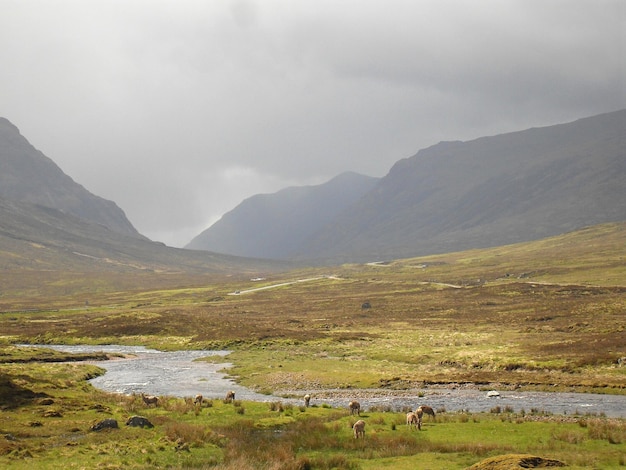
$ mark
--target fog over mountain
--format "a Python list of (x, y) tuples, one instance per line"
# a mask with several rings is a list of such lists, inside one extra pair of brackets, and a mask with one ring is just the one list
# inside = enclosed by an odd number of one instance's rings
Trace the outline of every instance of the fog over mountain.
[(94, 195), (63, 172), (53, 161), (31, 145), (25, 137), (21, 135), (18, 128), (5, 118), (0, 117), (0, 197), (51, 208), (100, 224), (113, 231), (132, 236), (142, 237), (127, 218), (123, 211), (113, 202)]
[[(443, 142), (420, 151), (412, 157), (400, 160), (369, 192), (354, 196), (354, 203), (342, 207), (330, 205), (321, 185), (311, 197), (318, 196), (317, 203), (307, 199), (306, 208), (291, 196), (297, 189), (248, 199), (196, 239), (193, 246), (208, 249), (223, 248), (229, 235), (237, 239), (228, 246), (230, 253), (266, 257), (322, 260), (326, 262), (363, 261), (395, 257), (407, 257), (532, 240), (599, 223), (626, 220), (626, 109), (549, 127), (536, 128), (463, 142)], [(305, 233), (293, 231), (294, 214), (305, 214), (324, 212), (328, 217), (309, 218)], [(272, 205), (262, 205), (264, 200), (272, 200)], [(263, 239), (263, 245), (257, 243), (256, 237)]]
[(379, 179), (354, 173), (346, 172), (321, 185), (287, 188), (273, 194), (257, 195), (247, 199), (223, 217), (211, 227), (193, 239), (185, 248), (204, 249), (216, 252), (274, 259), (282, 259), (297, 255), (301, 252), (303, 243), (311, 237), (322, 227), (329, 223), (346, 208), (351, 206), (361, 197), (373, 188)]
[[(150, 241), (136, 231), (121, 209), (113, 202), (94, 195), (68, 176), (50, 159), (30, 144), (8, 120), (0, 118), (0, 244), (9, 255), (4, 266), (37, 265), (45, 252), (50, 267), (61, 262), (71, 266), (73, 257), (81, 257), (81, 265), (97, 260), (152, 269), (212, 269), (218, 263), (220, 271), (252, 265), (270, 270), (280, 266), (257, 262), (261, 259), (294, 261), (310, 263), (340, 263), (415, 256), (511, 243), (541, 238), (600, 223), (626, 220), (626, 109), (561, 124), (465, 141), (442, 142), (396, 162), (385, 177), (376, 178), (345, 172), (323, 184), (289, 188), (270, 194), (256, 195), (245, 200), (187, 246), (199, 251), (172, 249)], [(37, 251), (40, 246), (52, 251)]]
[(49, 158), (33, 147), (14, 125), (4, 118), (0, 118), (0, 270), (8, 276), (17, 271), (38, 271), (50, 273), (55, 271), (133, 273), (145, 272), (156, 273), (256, 273), (284, 269), (285, 264), (168, 247), (161, 243), (151, 241), (137, 232), (124, 213), (115, 203), (94, 195), (67, 175)]

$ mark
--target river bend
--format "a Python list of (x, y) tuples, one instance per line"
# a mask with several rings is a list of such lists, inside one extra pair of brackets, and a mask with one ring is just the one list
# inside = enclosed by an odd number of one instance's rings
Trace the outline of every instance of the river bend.
[[(106, 370), (105, 374), (91, 380), (93, 386), (106, 391), (126, 394), (141, 393), (182, 397), (191, 397), (201, 393), (205, 398), (221, 399), (230, 390), (235, 390), (237, 399), (256, 401), (277, 401), (302, 403), (302, 399), (287, 399), (276, 396), (260, 394), (237, 384), (222, 371), (232, 365), (225, 363), (214, 364), (196, 359), (214, 355), (226, 356), (229, 351), (185, 351), (165, 352), (138, 346), (105, 345), (101, 346), (45, 345), (50, 348), (68, 352), (101, 352), (116, 354), (133, 355), (129, 358), (94, 362)], [(477, 390), (427, 388), (418, 390), (389, 391), (373, 390), (330, 390), (306, 391), (313, 395), (312, 404), (325, 404), (335, 407), (345, 407), (349, 401), (355, 398), (361, 402), (362, 408), (367, 409), (374, 406), (397, 411), (409, 407), (414, 408), (420, 404), (427, 404), (436, 409), (444, 409), (449, 412), (464, 410), (472, 412), (489, 411), (498, 406), (503, 410), (508, 407), (516, 412), (544, 411), (550, 413), (571, 415), (580, 414), (601, 415), (626, 418), (626, 396), (581, 393), (500, 391), (500, 398), (487, 397), (486, 392)], [(292, 392), (296, 395), (307, 392)]]

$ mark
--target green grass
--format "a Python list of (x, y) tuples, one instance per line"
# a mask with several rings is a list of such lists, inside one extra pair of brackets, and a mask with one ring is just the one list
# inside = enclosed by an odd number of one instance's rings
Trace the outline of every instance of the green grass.
[[(626, 420), (583, 415), (563, 417), (544, 414), (514, 413), (500, 410), (490, 413), (439, 413), (435, 420), (425, 418), (422, 431), (409, 430), (404, 423), (404, 412), (364, 410), (361, 417), (366, 423), (366, 440), (353, 440), (351, 426), (355, 419), (346, 411), (319, 405), (307, 408), (279, 402), (266, 403), (238, 401), (228, 405), (221, 400), (211, 400), (198, 407), (183, 399), (162, 396), (158, 407), (146, 407), (138, 396), (124, 396), (96, 391), (85, 380), (103, 371), (93, 366), (77, 363), (57, 364), (34, 362), (0, 364), (0, 402), (3, 408), (0, 417), (0, 466), (21, 469), (55, 468), (61, 460), (70, 468), (269, 468), (403, 468), (460, 469), (491, 456), (512, 453), (527, 453), (560, 460), (575, 468), (614, 468), (624, 464), (626, 449)], [(151, 429), (130, 428), (124, 425), (127, 418), (137, 414), (147, 417), (156, 426)], [(89, 427), (105, 418), (117, 418), (121, 428), (93, 433)]]
[[(281, 404), (212, 401), (200, 410), (180, 399), (162, 397), (162, 407), (146, 409), (139, 398), (97, 392), (85, 381), (103, 370), (76, 361), (87, 357), (16, 347), (13, 343), (136, 344), (161, 349), (231, 349), (229, 357), (207, 359), (235, 363), (229, 372), (242, 384), (264, 393), (323, 388), (355, 388), (384, 387), (415, 389), (429, 383), (452, 384), (457, 382), (539, 389), (626, 394), (626, 367), (618, 367), (618, 359), (626, 356), (626, 240), (624, 224), (608, 224), (537, 242), (391, 262), (381, 266), (355, 265), (305, 269), (267, 276), (265, 286), (330, 274), (319, 280), (239, 295), (228, 294), (259, 286), (244, 275), (229, 277), (150, 273), (122, 274), (43, 272), (0, 272), (0, 447), (0, 466), (15, 468), (57, 468), (59, 460), (71, 468), (204, 468), (228, 469), (383, 468), (465, 468), (485, 458), (506, 453), (530, 453), (561, 460), (574, 468), (614, 468), (626, 465), (625, 421), (584, 416), (574, 417), (515, 415), (511, 413), (439, 413), (436, 422), (426, 420), (423, 432), (408, 432), (402, 413), (366, 411), (366, 441), (353, 440), (347, 411), (322, 406), (305, 409)], [(130, 429), (122, 424), (132, 414), (144, 414), (156, 425), (152, 430)], [(118, 418), (122, 429), (98, 433), (88, 432), (91, 424), (106, 417)]]

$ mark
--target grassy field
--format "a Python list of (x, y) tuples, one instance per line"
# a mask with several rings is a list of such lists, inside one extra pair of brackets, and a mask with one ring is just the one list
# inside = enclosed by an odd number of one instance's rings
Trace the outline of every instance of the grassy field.
[[(146, 409), (138, 397), (121, 397), (96, 391), (85, 381), (101, 370), (45, 351), (28, 355), (15, 343), (98, 343), (139, 344), (162, 349), (230, 349), (231, 374), (242, 384), (263, 393), (329, 388), (378, 388), (408, 389), (460, 383), (489, 387), (626, 394), (626, 368), (619, 363), (626, 355), (626, 225), (609, 224), (537, 242), (413, 259), (296, 270), (254, 281), (245, 276), (211, 277), (138, 273), (128, 284), (121, 278), (75, 273), (2, 273), (0, 303), (0, 388), (0, 434), (8, 436), (0, 445), (0, 466), (51, 468), (61, 458), (77, 468), (251, 468), (284, 469), (327, 468), (465, 468), (489, 456), (510, 453), (531, 453), (560, 460), (575, 468), (613, 468), (626, 465), (625, 422), (596, 416), (563, 417), (517, 414), (500, 410), (484, 414), (441, 413), (420, 432), (407, 431), (403, 414), (389, 410), (367, 410), (366, 440), (353, 440), (350, 427), (354, 420), (344, 411), (322, 406), (305, 409), (279, 404), (211, 402), (199, 410), (179, 399), (163, 397), (161, 407)], [(156, 424), (151, 430), (125, 427), (123, 422), (133, 414), (143, 414)], [(120, 420), (120, 430), (88, 432), (90, 425), (107, 416)]]
[[(13, 397), (0, 415), (0, 466), (18, 469), (57, 468), (61, 461), (66, 468), (205, 468), (228, 469), (356, 469), (395, 468), (462, 469), (493, 455), (524, 452), (566, 462), (570, 468), (613, 468), (626, 465), (626, 424), (623, 420), (589, 416), (552, 416), (495, 409), (490, 413), (439, 413), (435, 419), (425, 418), (421, 431), (407, 429), (403, 412), (373, 409), (362, 412), (360, 417), (367, 422), (365, 439), (354, 440), (351, 428), (356, 419), (345, 410), (333, 409), (323, 405), (306, 408), (280, 402), (267, 403), (213, 400), (206, 400), (200, 407), (188, 400), (160, 396), (159, 406), (146, 406), (138, 396), (122, 396), (96, 391), (85, 380), (100, 372), (96, 367), (78, 363), (21, 363), (4, 365), (2, 370), (11, 380), (0, 384), (4, 404), (9, 393)], [(138, 428), (125, 425), (128, 418), (137, 415), (146, 417), (154, 428)], [(119, 428), (91, 432), (91, 426), (107, 418), (117, 420)]]

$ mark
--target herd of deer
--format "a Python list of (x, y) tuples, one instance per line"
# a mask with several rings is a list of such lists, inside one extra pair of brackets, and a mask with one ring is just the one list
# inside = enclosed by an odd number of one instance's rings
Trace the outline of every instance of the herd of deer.
[[(425, 405), (421, 405), (417, 409), (406, 414), (406, 423), (409, 429), (417, 429), (421, 431), (423, 414), (427, 414), (435, 418), (435, 412), (432, 407)], [(353, 424), (354, 438), (356, 439), (365, 437), (365, 421), (360, 419)], [(147, 395), (141, 393), (142, 399), (146, 406), (158, 406), (158, 397), (153, 395)], [(359, 402), (354, 400), (349, 402), (348, 406), (351, 416), (355, 414), (360, 417), (361, 406)], [(229, 404), (235, 400), (235, 392), (231, 390), (227, 393), (224, 401)], [(197, 394), (193, 401), (194, 405), (202, 405), (203, 401), (203, 395)], [(305, 407), (310, 407), (311, 396), (309, 393), (304, 396)]]
[[(406, 414), (406, 422), (410, 429), (416, 429), (421, 430), (422, 422), (422, 418), (425, 413), (435, 418), (435, 412), (432, 407), (425, 405), (420, 405), (414, 412), (412, 411)], [(353, 424), (354, 438), (356, 439), (365, 437), (365, 421), (360, 419)], [(351, 415), (356, 414), (360, 417), (360, 411), (361, 407), (359, 401), (351, 401), (348, 406)], [(305, 396), (305, 402), (308, 403), (308, 402)]]
[[(143, 393), (141, 393), (141, 397), (145, 405), (148, 406), (154, 405), (155, 407), (158, 406), (159, 398), (153, 395), (146, 395)], [(232, 403), (235, 399), (235, 392), (231, 390), (226, 395), (224, 401), (227, 403)], [(201, 406), (204, 401), (203, 395), (197, 394), (193, 400), (193, 404)]]

